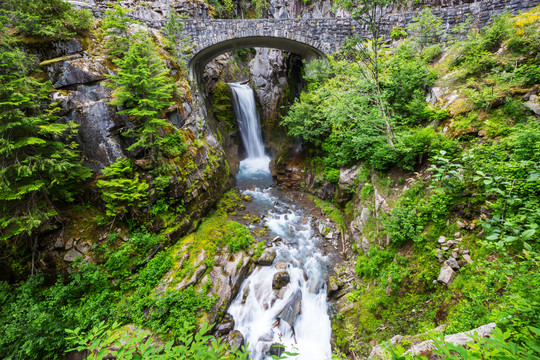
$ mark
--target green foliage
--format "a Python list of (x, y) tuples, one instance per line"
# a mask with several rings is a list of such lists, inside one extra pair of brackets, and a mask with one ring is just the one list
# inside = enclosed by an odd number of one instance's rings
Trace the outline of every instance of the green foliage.
[[(85, 327), (97, 320), (99, 321), (112, 315), (111, 311), (111, 302), (115, 297), (110, 281), (96, 270), (95, 266), (85, 265), (81, 272), (74, 273), (71, 280), (65, 282), (60, 279), (51, 287), (44, 287), (44, 280), (42, 275), (38, 273), (27, 281), (17, 286), (0, 283), (0, 327), (3, 333), (0, 343), (0, 356), (5, 359), (59, 359), (67, 345), (64, 336), (64, 329), (77, 326)], [(94, 289), (92, 296), (86, 296), (88, 289)]]
[(391, 31), (390, 34), (390, 38), (393, 40), (399, 40), (399, 39), (407, 37), (408, 34), (407, 33), (402, 26), (394, 26)]
[(167, 43), (164, 47), (171, 52), (174, 57), (179, 65), (185, 69), (186, 67), (186, 61), (187, 53), (189, 49), (188, 38), (184, 35), (182, 33), (185, 24), (181, 21), (182, 17), (178, 15), (175, 11), (171, 9), (170, 16), (169, 20), (165, 24), (163, 28), (163, 33), (167, 39)]
[(219, 81), (212, 90), (211, 97), (213, 101), (212, 109), (213, 109), (216, 120), (222, 125), (227, 125), (230, 130), (237, 128), (237, 124), (235, 120), (234, 114), (232, 98), (232, 92), (229, 86), (224, 82)]
[(442, 34), (443, 33), (442, 20), (434, 15), (429, 8), (425, 7), (416, 17), (413, 18), (413, 22), (407, 25), (407, 28), (421, 47), (422, 48), (430, 45), (435, 44), (439, 41)]
[(53, 286), (45, 285), (43, 276), (39, 273), (25, 282), (15, 285), (0, 283), (0, 326), (4, 335), (0, 338), (0, 357), (7, 359), (60, 359), (70, 346), (64, 337), (65, 329), (94, 332), (93, 328), (100, 322), (106, 320), (132, 324), (152, 330), (163, 339), (185, 339), (190, 337), (199, 316), (199, 310), (208, 310), (214, 300), (191, 289), (175, 290), (158, 293), (153, 291), (173, 265), (173, 260), (167, 252), (155, 252), (161, 248), (166, 238), (150, 234), (143, 230), (130, 235), (128, 239), (120, 241), (114, 233), (103, 243), (95, 245), (93, 264), (83, 261), (76, 263), (76, 268), (64, 278), (59, 278)]
[(427, 127), (412, 130), (403, 134), (396, 147), (396, 152), (399, 156), (399, 160), (397, 164), (400, 168), (414, 172), (415, 166), (422, 164), (425, 160), (430, 159), (438, 154), (442, 150), (449, 154), (456, 154), (459, 150), (458, 143), (454, 140), (447, 138), (442, 134), (437, 132), (431, 127)]
[(139, 214), (140, 210), (148, 205), (148, 183), (139, 177), (139, 173), (134, 170), (131, 160), (125, 158), (121, 158), (109, 166), (103, 169), (102, 173), (105, 178), (97, 181), (97, 185), (102, 191), (101, 196), (106, 205), (106, 213), (108, 217), (124, 216), (130, 213), (134, 215)]
[(90, 176), (90, 171), (82, 166), (76, 144), (71, 140), (76, 133), (76, 126), (73, 122), (59, 123), (54, 105), (50, 105), (49, 94), (53, 89), (50, 82), (42, 82), (27, 74), (32, 70), (30, 58), (18, 47), (13, 38), (6, 34), (7, 29), (2, 28), (3, 35), (0, 44), (0, 212), (0, 240), (14, 239), (31, 235), (47, 226), (57, 213), (53, 201), (71, 201), (76, 191), (75, 185)]
[(540, 220), (538, 197), (540, 193), (540, 169), (538, 161), (537, 141), (533, 140), (539, 136), (538, 131), (528, 128), (522, 128), (518, 127), (514, 134), (500, 143), (480, 145), (467, 152), (457, 161), (452, 161), (445, 157), (446, 153), (441, 151), (441, 156), (435, 157), (437, 164), (432, 167), (435, 179), (448, 187), (465, 187), (476, 193), (497, 199), (485, 204), (493, 214), (490, 218), (484, 219), (482, 225), (486, 230), (488, 243), (502, 249), (507, 246), (516, 246), (521, 249), (525, 241), (530, 241), (538, 239), (537, 225)]
[(375, 277), (379, 275), (383, 269), (383, 265), (387, 265), (390, 261), (391, 262), (395, 255), (392, 251), (388, 250), (378, 250), (374, 247), (371, 247), (369, 251), (369, 256), (358, 256), (355, 268), (356, 274), (360, 277), (371, 278)]
[(62, 40), (69, 39), (78, 34), (82, 33), (90, 27), (92, 16), (90, 12), (86, 10), (75, 10), (70, 3), (62, 0), (36, 0), (32, 1), (16, 0), (6, 0), (2, 2), (2, 9), (0, 9), (0, 14), (7, 14), (11, 20), (12, 24), (21, 35), (29, 37), (41, 37), (51, 39), (58, 39)]
[(434, 61), (441, 56), (443, 52), (443, 48), (440, 44), (436, 44), (427, 47), (422, 50), (421, 56), (424, 62), (430, 63)]
[(264, 18), (266, 14), (265, 13), (269, 6), (269, 2), (266, 0), (252, 0), (252, 3), (254, 7), (256, 15), (260, 18)]
[(101, 28), (104, 30), (104, 35), (106, 42), (106, 46), (108, 50), (108, 56), (111, 58), (122, 58), (130, 48), (131, 38), (129, 34), (129, 26), (132, 24), (137, 24), (138, 22), (133, 20), (126, 15), (131, 11), (116, 4), (109, 4), (112, 8), (112, 10), (107, 10), (103, 19), (103, 24)]
[(172, 99), (174, 91), (174, 82), (168, 75), (168, 71), (159, 57), (155, 46), (151, 41), (149, 37), (141, 33), (133, 39), (123, 59), (118, 59), (114, 61), (118, 68), (118, 76), (110, 76), (111, 82), (109, 86), (114, 89), (112, 105), (120, 106), (124, 109), (118, 113), (128, 115), (136, 128), (126, 130), (125, 134), (136, 139), (134, 143), (127, 149), (131, 150), (139, 147), (150, 150), (153, 162), (157, 161), (161, 143), (163, 128), (169, 126), (165, 116), (168, 107), (173, 104)]
[(406, 242), (410, 241), (419, 242), (423, 240), (418, 234), (421, 227), (421, 221), (418, 216), (416, 208), (407, 206), (395, 206), (393, 209), (389, 217), (384, 220), (384, 225), (391, 242), (398, 247), (404, 246)]
[[(503, 332), (499, 327), (495, 328), (489, 337), (481, 337), (476, 333), (472, 334), (467, 346), (455, 345), (452, 343), (445, 343), (443, 335), (439, 338), (433, 336), (431, 340), (435, 345), (433, 352), (438, 358), (445, 360), (481, 360), (485, 359), (496, 360), (536, 360), (540, 359), (540, 344), (538, 340), (540, 336), (540, 329), (530, 326), (531, 331), (535, 334), (535, 339), (520, 343), (511, 342), (511, 333), (507, 331)], [(396, 348), (394, 349), (390, 349), (394, 360), (414, 360), (412, 359), (426, 360), (426, 356), (412, 355), (402, 355), (404, 349)]]
[(398, 145), (388, 143), (388, 129), (382, 111), (387, 114), (387, 121), (400, 130), (404, 126), (420, 124), (430, 120), (444, 118), (445, 112), (434, 110), (427, 105), (424, 98), (424, 89), (433, 82), (434, 76), (408, 43), (404, 43), (395, 54), (384, 59), (385, 70), (380, 76), (381, 98), (384, 103), (383, 110), (370, 95), (377, 91), (371, 81), (366, 80), (363, 63), (350, 63), (346, 61), (336, 61), (314, 64), (309, 71), (308, 92), (303, 92), (299, 101), (295, 102), (282, 122), (287, 128), (290, 135), (296, 136), (300, 135), (316, 152), (327, 169), (327, 175), (330, 179), (337, 180), (337, 169), (366, 159), (371, 167), (384, 172), (394, 165), (400, 163), (401, 156)]
[(226, 344), (218, 341), (210, 335), (206, 335), (210, 330), (209, 325), (203, 324), (200, 331), (195, 334), (189, 331), (194, 328), (185, 327), (178, 339), (179, 343), (170, 341), (163, 345), (156, 346), (153, 339), (148, 331), (139, 331), (133, 333), (123, 328), (117, 323), (113, 323), (110, 328), (103, 321), (86, 333), (77, 328), (72, 330), (66, 330), (69, 335), (67, 339), (71, 341), (76, 351), (86, 351), (90, 353), (89, 360), (98, 360), (107, 359), (111, 356), (127, 360), (136, 360), (140, 359), (159, 360), (171, 359), (180, 360), (216, 360), (224, 358), (226, 353), (229, 360), (247, 360), (248, 354), (243, 352), (239, 349), (228, 349)]
[(247, 248), (254, 240), (249, 231), (246, 227), (237, 222), (228, 222), (223, 229), (224, 233), (224, 241), (227, 245), (230, 251), (234, 253)]
[(513, 27), (511, 24), (511, 17), (509, 13), (505, 13), (495, 17), (491, 26), (484, 32), (483, 37), (481, 43), (482, 48), (488, 51), (493, 52), (497, 50), (505, 39), (509, 38), (512, 34)]

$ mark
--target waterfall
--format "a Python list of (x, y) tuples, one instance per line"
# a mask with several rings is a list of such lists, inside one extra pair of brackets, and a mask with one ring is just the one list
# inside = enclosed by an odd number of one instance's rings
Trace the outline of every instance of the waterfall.
[(229, 83), (233, 93), (234, 107), (242, 138), (247, 154), (247, 159), (263, 158), (265, 155), (258, 115), (256, 108), (255, 101), (254, 92), (247, 84), (235, 83)]
[[(279, 346), (283, 346), (287, 351), (300, 354), (294, 359), (301, 360), (326, 360), (332, 358), (330, 341), (331, 329), (326, 292), (327, 257), (322, 254), (318, 245), (323, 239), (314, 231), (314, 224), (317, 220), (306, 214), (304, 210), (292, 201), (285, 198), (279, 190), (272, 188), (273, 181), (269, 168), (270, 158), (265, 155), (261, 132), (252, 89), (247, 85), (232, 83), (234, 106), (246, 152), (248, 157), (241, 161), (237, 179), (237, 185), (244, 195), (249, 195), (252, 199), (253, 208), (274, 239), (270, 246), (276, 254), (272, 264), (268, 266), (258, 266), (242, 284), (237, 296), (228, 309), (235, 322), (234, 328), (242, 333), (250, 351), (250, 358), (254, 360), (269, 360), (272, 354), (279, 354)], [(276, 276), (284, 276), (286, 284), (277, 289), (273, 284)]]
[(254, 93), (252, 89), (247, 84), (235, 83), (229, 83), (233, 93), (233, 104), (243, 143), (247, 153), (247, 158), (240, 162), (240, 168), (237, 177), (237, 184), (241, 187), (244, 185), (267, 187), (273, 184), (273, 180), (271, 176), (269, 167), (270, 157), (266, 156), (259, 122), (259, 118), (256, 107)]

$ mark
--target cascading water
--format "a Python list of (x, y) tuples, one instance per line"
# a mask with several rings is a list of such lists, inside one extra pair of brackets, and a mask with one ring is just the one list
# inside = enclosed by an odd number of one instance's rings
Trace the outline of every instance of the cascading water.
[[(316, 246), (321, 239), (314, 232), (312, 226), (313, 219), (305, 216), (303, 211), (295, 204), (287, 200), (279, 190), (271, 187), (273, 182), (269, 169), (269, 158), (265, 155), (253, 93), (249, 86), (236, 83), (231, 85), (234, 94), (235, 108), (242, 136), (248, 157), (240, 163), (240, 168), (237, 178), (238, 185), (243, 194), (250, 195), (253, 199), (253, 203), (268, 229), (276, 238), (271, 245), (277, 253), (272, 266), (260, 266), (243, 282), (238, 295), (228, 310), (235, 320), (235, 328), (243, 334), (252, 358), (258, 360), (270, 359), (271, 353), (278, 354), (281, 345), (286, 351), (300, 354), (294, 359), (313, 360), (331, 359), (331, 325), (328, 312), (325, 277), (327, 259)], [(276, 276), (281, 280), (279, 286), (274, 286)]]
[(255, 103), (254, 91), (247, 84), (237, 83), (229, 83), (230, 86), (233, 92), (234, 102), (234, 108), (241, 133), (241, 135), (247, 154), (247, 158), (261, 158), (265, 156), (264, 146), (262, 139), (258, 116)]
[(229, 83), (233, 93), (233, 104), (243, 143), (248, 157), (241, 162), (237, 181), (240, 186), (245, 182), (260, 186), (270, 186), (273, 182), (269, 174), (269, 166), (270, 158), (266, 155), (262, 138), (258, 114), (256, 109), (254, 92), (247, 84), (235, 83)]

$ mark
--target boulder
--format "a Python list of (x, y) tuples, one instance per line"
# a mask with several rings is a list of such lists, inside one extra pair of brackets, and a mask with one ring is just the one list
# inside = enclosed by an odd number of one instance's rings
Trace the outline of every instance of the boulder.
[(232, 330), (229, 334), (227, 338), (227, 341), (231, 349), (241, 349), (242, 346), (244, 346), (244, 338), (241, 332), (237, 330)]
[(439, 87), (432, 87), (434, 88), (430, 89), (428, 96), (426, 98), (426, 102), (430, 103), (432, 105), (436, 104), (439, 99), (441, 98), (444, 93), (443, 89), (442, 89)]
[(370, 248), (369, 243), (366, 237), (364, 236), (362, 236), (362, 244), (361, 242), (362, 249), (365, 255), (368, 256), (369, 254), (369, 250)]
[(540, 98), (536, 95), (531, 95), (529, 99), (524, 105), (534, 113), (537, 115), (540, 115)]
[(389, 209), (388, 205), (384, 197), (375, 189), (374, 198), (375, 196), (375, 207), (377, 210), (378, 211), (382, 211), (386, 213), (388, 213)]
[(221, 322), (216, 328), (216, 333), (219, 335), (226, 335), (230, 333), (234, 328), (235, 322), (231, 314), (227, 313), (224, 317), (224, 318)]
[(444, 236), (440, 236), (438, 239), (438, 243), (441, 244), (441, 245), (446, 243), (446, 237)]
[(340, 185), (344, 187), (348, 187), (354, 185), (354, 182), (358, 174), (358, 172), (360, 168), (359, 166), (352, 166), (354, 167), (346, 168), (341, 168), (340, 170), (340, 174), (339, 181)]
[(182, 289), (196, 284), (203, 275), (208, 268), (205, 262), (206, 256), (204, 249), (197, 257), (193, 264), (193, 267), (195, 270), (190, 278), (185, 278), (175, 287), (178, 289)]
[(463, 258), (466, 262), (467, 261), (468, 264), (473, 264), (473, 261), (470, 256), (471, 255), (465, 254), (464, 253)]
[(457, 262), (455, 258), (452, 257), (447, 260), (446, 259), (446, 264), (448, 264), (452, 269), (457, 270), (460, 268), (460, 267)]
[(328, 280), (327, 292), (327, 296), (330, 296), (338, 291), (340, 287), (339, 281), (337, 276), (331, 276)]
[(85, 243), (77, 244), (76, 248), (79, 252), (83, 254), (87, 254), (93, 247), (91, 244), (84, 242)]
[(215, 323), (221, 315), (223, 310), (228, 308), (237, 295), (242, 283), (248, 275), (251, 263), (251, 258), (243, 251), (233, 254), (224, 254), (218, 257), (215, 261), (211, 271), (200, 279), (197, 283), (196, 287), (202, 290), (207, 283), (213, 284), (208, 291), (207, 296), (211, 298), (215, 296), (216, 300), (206, 315), (205, 321), (209, 323)]
[(259, 258), (258, 260), (258, 264), (262, 266), (271, 266), (276, 256), (276, 250), (272, 248), (267, 248)]
[(290, 297), (287, 303), (282, 310), (278, 313), (278, 317), (289, 324), (293, 328), (295, 318), (299, 314), (301, 309), (302, 293), (300, 289), (297, 289)]
[(70, 249), (65, 255), (63, 259), (65, 260), (63, 261), (71, 262), (75, 261), (76, 258), (81, 257), (84, 255), (75, 249)]
[(272, 289), (275, 290), (279, 290), (285, 286), (290, 283), (290, 276), (288, 272), (286, 271), (280, 271), (274, 275), (272, 283)]
[[(494, 322), (469, 331), (445, 336), (444, 338), (444, 342), (451, 343), (456, 346), (464, 346), (470, 343), (474, 343), (473, 335), (477, 334), (481, 338), (488, 337), (496, 326)], [(412, 346), (409, 350), (404, 353), (404, 355), (411, 355), (424, 354), (431, 353), (435, 348), (435, 344), (431, 340), (427, 340)]]
[(445, 262), (441, 268), (440, 271), (437, 281), (438, 281), (447, 285), (453, 284), (452, 283), (456, 275), (455, 274), (454, 270)]

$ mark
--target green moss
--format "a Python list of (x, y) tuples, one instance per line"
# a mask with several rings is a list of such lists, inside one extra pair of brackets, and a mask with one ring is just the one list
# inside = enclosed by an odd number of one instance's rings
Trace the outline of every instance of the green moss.
[(230, 131), (237, 127), (233, 108), (232, 92), (229, 86), (226, 83), (219, 81), (211, 92), (212, 108), (215, 118), (219, 124), (225, 126), (226, 131)]

